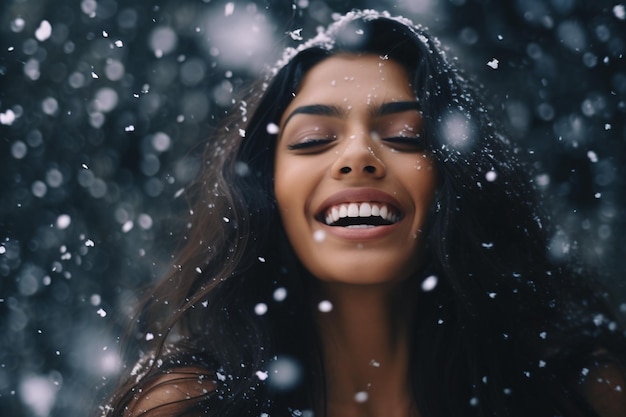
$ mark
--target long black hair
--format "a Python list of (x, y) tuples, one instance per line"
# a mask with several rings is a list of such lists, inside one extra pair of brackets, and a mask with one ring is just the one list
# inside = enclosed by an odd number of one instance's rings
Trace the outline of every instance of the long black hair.
[(203, 171), (188, 192), (194, 202), (176, 268), (152, 291), (141, 309), (139, 332), (145, 342), (145, 359), (120, 388), (107, 408), (109, 415), (122, 415), (134, 399), (163, 384), (163, 374), (177, 375), (174, 382), (207, 377), (216, 385), (204, 395), (182, 398), (152, 410), (146, 415), (213, 415), (217, 416), (302, 415), (324, 405), (324, 368), (307, 291), (312, 278), (294, 255), (281, 226), (273, 191), (273, 164), (278, 121), (296, 93), (306, 72), (334, 53), (373, 54), (399, 62), (407, 70), (424, 122), (423, 133), (435, 163), (439, 180), (423, 256), (426, 261), (416, 280), (430, 277), (438, 283), (433, 290), (415, 292), (415, 324), (411, 336), (409, 371), (412, 395), (421, 416), (595, 416), (595, 412), (579, 391), (588, 372), (608, 362), (616, 369), (624, 369), (624, 328), (596, 281), (549, 257), (545, 219), (538, 209), (530, 176), (506, 139), (502, 137), (468, 81), (449, 61), (438, 42), (407, 20), (372, 11), (352, 11), (314, 39), (287, 53), (274, 72), (249, 93), (250, 118), (233, 114), (221, 133), (208, 140)]

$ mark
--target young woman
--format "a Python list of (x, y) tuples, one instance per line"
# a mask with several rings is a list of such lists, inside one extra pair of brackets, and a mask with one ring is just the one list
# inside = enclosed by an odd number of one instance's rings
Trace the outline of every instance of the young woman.
[(463, 77), (448, 62), (435, 41), (407, 20), (368, 10), (348, 14), (317, 37), (288, 53), (271, 79), (255, 90), (250, 120), (236, 116), (226, 125), (224, 136), (210, 139), (205, 170), (190, 191), (195, 203), (177, 269), (162, 281), (144, 305), (141, 320), (147, 353), (105, 409), (108, 416), (428, 416), (592, 416), (613, 417), (626, 415), (624, 327), (596, 283), (563, 265), (553, 263), (548, 255), (543, 219), (537, 211), (529, 176), (511, 152)]

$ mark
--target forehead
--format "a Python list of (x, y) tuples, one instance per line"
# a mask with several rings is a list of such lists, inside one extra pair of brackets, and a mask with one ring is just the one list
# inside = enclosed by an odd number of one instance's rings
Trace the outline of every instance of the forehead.
[(395, 61), (375, 55), (353, 55), (343, 54), (330, 57), (313, 67), (304, 77), (289, 108), (304, 104), (350, 103), (348, 105), (355, 105), (365, 100), (365, 104), (387, 101), (404, 100), (415, 98), (409, 82), (407, 73), (403, 66)]

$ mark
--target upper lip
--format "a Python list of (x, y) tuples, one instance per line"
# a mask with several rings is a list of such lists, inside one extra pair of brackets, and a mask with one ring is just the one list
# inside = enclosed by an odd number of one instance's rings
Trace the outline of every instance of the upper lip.
[(315, 216), (319, 220), (323, 222), (325, 216), (328, 209), (336, 205), (354, 203), (381, 203), (386, 205), (393, 209), (401, 219), (404, 213), (398, 200), (389, 194), (381, 190), (373, 188), (355, 188), (342, 190), (331, 195), (320, 204)]

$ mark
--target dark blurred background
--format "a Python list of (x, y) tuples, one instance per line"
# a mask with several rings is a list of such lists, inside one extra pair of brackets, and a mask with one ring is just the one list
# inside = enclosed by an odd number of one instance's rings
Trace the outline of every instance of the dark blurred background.
[(552, 222), (550, 251), (556, 259), (580, 261), (599, 271), (622, 309), (626, 312), (626, 287), (622, 280), (626, 254), (626, 171), (626, 64), (626, 3), (604, 0), (497, 0), (259, 1), (171, 0), (155, 1), (98, 0), (1, 0), (0, 13), (0, 412), (1, 416), (87, 416), (120, 371), (118, 338), (140, 290), (171, 268), (170, 254), (176, 245), (181, 215), (187, 208), (179, 193), (202, 165), (197, 149), (226, 111), (240, 107), (236, 94), (277, 60), (285, 46), (293, 46), (333, 20), (333, 14), (364, 7), (382, 9), (411, 18), (440, 38), (474, 82), (484, 85), (484, 98), (531, 168)]

